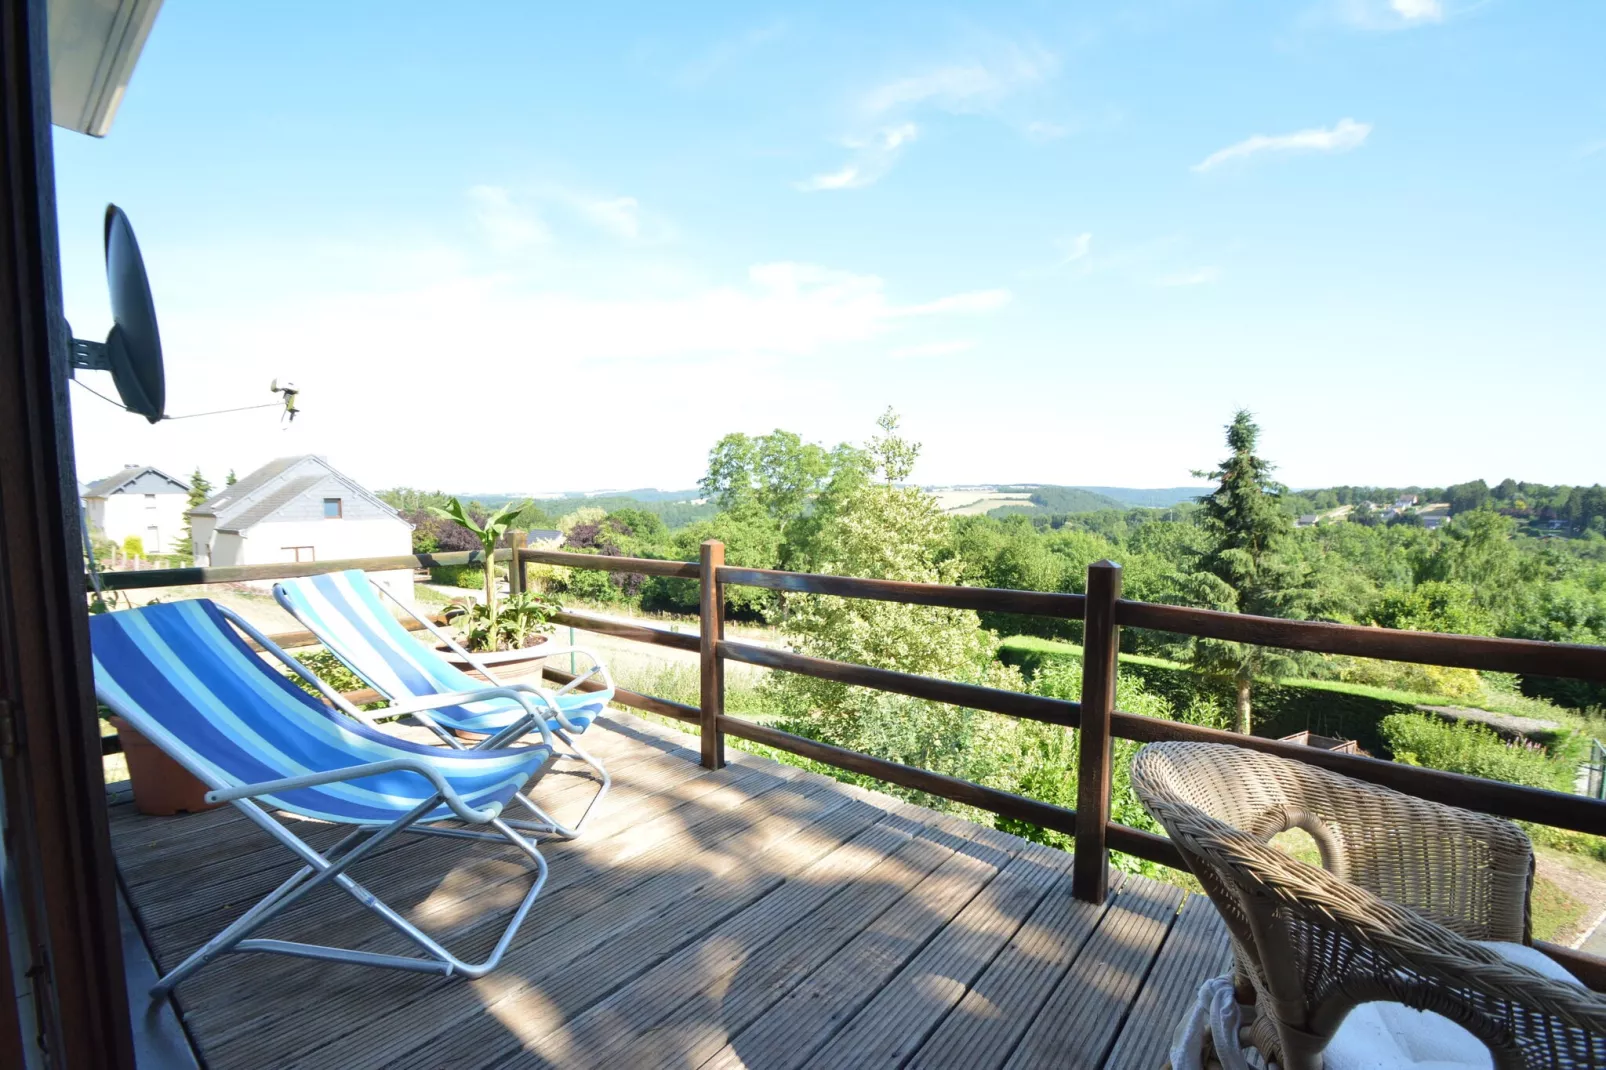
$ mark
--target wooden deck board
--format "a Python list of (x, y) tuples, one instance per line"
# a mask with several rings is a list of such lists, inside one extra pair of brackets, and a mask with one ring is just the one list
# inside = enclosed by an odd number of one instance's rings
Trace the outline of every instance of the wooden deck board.
[(1173, 923), (1183, 893), (1178, 888), (1130, 875), (1107, 908), (1101, 923), (1019, 1043), (1006, 1066), (1007, 1070), (1064, 1070), (1102, 1066), (1150, 967)]
[[(730, 769), (712, 779), (721, 786), (687, 805), (609, 839), (583, 842), (591, 857), (569, 866), (568, 884), (543, 892), (544, 910), (533, 912), (521, 933), (543, 960), (554, 954), (541, 938), (570, 926), (596, 927), (587, 913), (605, 906), (645, 882), (664, 879), (677, 858), (699, 859), (718, 854), (721, 841), (739, 834), (771, 810), (771, 796), (787, 786), (797, 771), (755, 774), (765, 783), (751, 785), (741, 769)], [(420, 1028), (414, 1003), (428, 997), (430, 1017), (449, 1017), (455, 1010), (466, 1016), (483, 1014), (486, 994), (495, 980), (469, 987), (419, 975), (385, 974), (353, 967), (336, 969), (310, 998), (316, 1003), (315, 1017), (329, 1020), (331, 1029), (350, 1034), (353, 1022), (376, 1021), (360, 1031), (391, 1044)], [(500, 886), (487, 881), (466, 896), (444, 896), (443, 906), (458, 906), (485, 943), (494, 938), (525, 884), (515, 878), (502, 883), (513, 894), (486, 904), (486, 889)], [(367, 949), (406, 951), (401, 938), (369, 919), (375, 939), (360, 945)], [(517, 978), (522, 959), (511, 954), (501, 975)], [(412, 921), (427, 925), (432, 919), (429, 911), (414, 911)], [(240, 983), (250, 987), (261, 975), (245, 970)], [(291, 1008), (298, 1030), (308, 1017)], [(230, 1001), (223, 1000), (220, 1012), (229, 1013)], [(471, 954), (483, 954), (485, 947), (471, 947)], [(318, 1045), (334, 1051), (339, 1045)]]
[[(922, 1047), (908, 1065), (926, 1070), (982, 1070), (1002, 1065), (1067, 972), (1102, 918), (1107, 905), (1094, 905), (1073, 898), (1067, 880), (1055, 885), (985, 972)], [(1116, 871), (1110, 878), (1111, 895), (1118, 894), (1125, 874)]]
[[(1178, 916), (1179, 889), (1129, 877), (1103, 908), (1069, 898), (1068, 856), (987, 828), (741, 752), (717, 773), (699, 767), (696, 737), (613, 712), (584, 739), (615, 775), (615, 787), (582, 840), (542, 842), (552, 873), (499, 969), (475, 981), (261, 955), (226, 956), (180, 987), (176, 1007), (204, 1065), (215, 1068), (442, 1066), (845, 1067), (1157, 1066), (1174, 1025), (1200, 980), (1227, 968), (1226, 934), (1206, 899), (1192, 896)], [(156, 964), (169, 968), (295, 870), (290, 854), (233, 808), (175, 818), (149, 818), (120, 804), (109, 821), (123, 887)], [(358, 865), (355, 877), (465, 958), (483, 956), (528, 885), (530, 867), (510, 848), (472, 841), (404, 837)], [(403, 939), (344, 893), (321, 890), (261, 933), (384, 952), (407, 952)], [(595, 785), (562, 762), (536, 785), (535, 797), (565, 821), (583, 812)], [(341, 835), (329, 826), (283, 818), (319, 846)]]
[(1165, 1063), (1176, 1024), (1191, 1005), (1202, 981), (1224, 974), (1231, 968), (1232, 956), (1225, 925), (1207, 898), (1201, 894), (1190, 894), (1158, 957), (1106, 1064), (1113, 1070), (1150, 1070)]
[(834, 956), (826, 965), (795, 988), (703, 1065), (711, 1067), (793, 1067), (807, 1065), (837, 1032), (914, 956), (988, 884), (1014, 854), (983, 841), (964, 842), (943, 864)]
[(1022, 851), (959, 912), (815, 1057), (812, 1065), (838, 1070), (877, 1065), (901, 1066), (967, 993), (971, 985), (1010, 939), (1058, 878), (1066, 876), (1069, 855), (1036, 847)]

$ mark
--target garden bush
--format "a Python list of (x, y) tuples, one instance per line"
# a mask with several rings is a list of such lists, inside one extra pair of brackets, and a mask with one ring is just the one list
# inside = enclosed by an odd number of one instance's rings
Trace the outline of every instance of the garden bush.
[[(1304, 730), (1331, 737), (1356, 740), (1368, 753), (1387, 755), (1388, 746), (1377, 727), (1389, 715), (1415, 712), (1419, 704), (1430, 697), (1335, 681), (1278, 679), (1255, 681), (1253, 727), (1255, 736), (1278, 738)], [(1200, 699), (1231, 709), (1235, 697), (1231, 679), (1199, 672), (1190, 665), (1142, 655), (1121, 654), (1119, 665), (1120, 676), (1140, 678), (1146, 690), (1184, 711)], [(1016, 635), (1004, 641), (998, 652), (999, 661), (1017, 666), (1032, 679), (1064, 662), (1080, 667), (1082, 650), (1075, 645)]]
[(476, 565), (446, 566), (435, 566), (430, 569), (430, 582), (437, 585), (448, 586), (474, 590), (484, 589), (484, 568)]
[(1568, 747), (1556, 756), (1536, 742), (1507, 742), (1488, 727), (1467, 723), (1451, 724), (1432, 716), (1417, 714), (1395, 714), (1384, 719), (1379, 727), (1396, 761), (1526, 786), (1571, 792), (1577, 764), (1567, 757)]
[[(1071, 809), (1076, 808), (1079, 733), (1053, 725), (1020, 723), (1015, 735), (1021, 750), (1009, 765), (1013, 779), (995, 784), (1019, 794)], [(1216, 728), (1229, 727), (1231, 706), (1207, 696), (1194, 696), (1180, 709), (1167, 699), (1147, 689), (1142, 679), (1127, 674), (1117, 679), (1117, 706), (1133, 714)], [(1112, 821), (1163, 836), (1163, 830), (1145, 810), (1130, 783), (1130, 764), (1142, 744), (1118, 738), (1112, 742), (1110, 814)], [(1079, 661), (1060, 659), (1046, 665), (1032, 680), (1032, 690), (1039, 695), (1073, 701), (1081, 699), (1082, 668)], [(994, 821), (997, 828), (1028, 839), (1068, 850), (1073, 847), (1072, 837), (1011, 818), (999, 817)], [(1167, 880), (1165, 866), (1116, 852), (1111, 859), (1116, 867)]]

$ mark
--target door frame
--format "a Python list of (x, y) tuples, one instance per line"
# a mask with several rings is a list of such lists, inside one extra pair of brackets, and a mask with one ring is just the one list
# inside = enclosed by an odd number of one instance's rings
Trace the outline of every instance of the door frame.
[(0, 3), (0, 775), (8, 824), (3, 844), (15, 883), (24, 933), (9, 934), (23, 956), (38, 1013), (36, 1023), (16, 1022), (15, 1000), (0, 1008), (0, 1054), (15, 1035), (36, 1035), (48, 1067), (135, 1067), (100, 748), (100, 728), (91, 680), (84, 573), (70, 412), (67, 400), (67, 337), (62, 305), (50, 121), (46, 0)]

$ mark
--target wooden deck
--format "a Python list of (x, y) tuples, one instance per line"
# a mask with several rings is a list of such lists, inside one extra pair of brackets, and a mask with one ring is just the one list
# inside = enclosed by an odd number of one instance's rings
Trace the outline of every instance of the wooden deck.
[[(177, 1006), (201, 1061), (214, 1068), (551, 1067), (1158, 1067), (1175, 1022), (1201, 979), (1227, 969), (1225, 930), (1207, 900), (1140, 877), (1117, 878), (1108, 904), (1096, 908), (1070, 898), (1068, 854), (738, 751), (717, 774), (699, 768), (696, 738), (613, 712), (585, 743), (608, 763), (616, 784), (594, 829), (582, 841), (545, 844), (551, 878), (497, 972), (475, 982), (256, 954), (227, 956), (179, 986)], [(278, 883), (294, 869), (289, 854), (230, 808), (193, 816), (150, 819), (121, 804), (112, 811), (112, 835), (124, 888), (153, 957), (166, 970)], [(357, 878), (460, 954), (483, 955), (527, 886), (529, 869), (509, 847), (411, 836), (358, 867)], [(342, 892), (322, 890), (261, 933), (397, 953), (409, 950), (398, 936)], [(549, 772), (535, 793), (563, 818), (577, 816), (593, 782)], [(326, 845), (337, 830), (312, 824), (309, 840)]]

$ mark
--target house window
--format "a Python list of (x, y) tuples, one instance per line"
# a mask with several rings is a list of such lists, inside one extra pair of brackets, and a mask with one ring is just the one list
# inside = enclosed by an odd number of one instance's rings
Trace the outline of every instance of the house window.
[(154, 510), (156, 507), (156, 494), (145, 494), (144, 496), (145, 507), (149, 510)]
[(343, 515), (343, 508), (342, 499), (338, 498), (325, 498), (323, 501), (323, 516), (326, 518), (341, 518)]
[(291, 547), (282, 547), (280, 552), (290, 555), (290, 560), (297, 562), (311, 562), (316, 560), (315, 548), (311, 546), (295, 546)]

